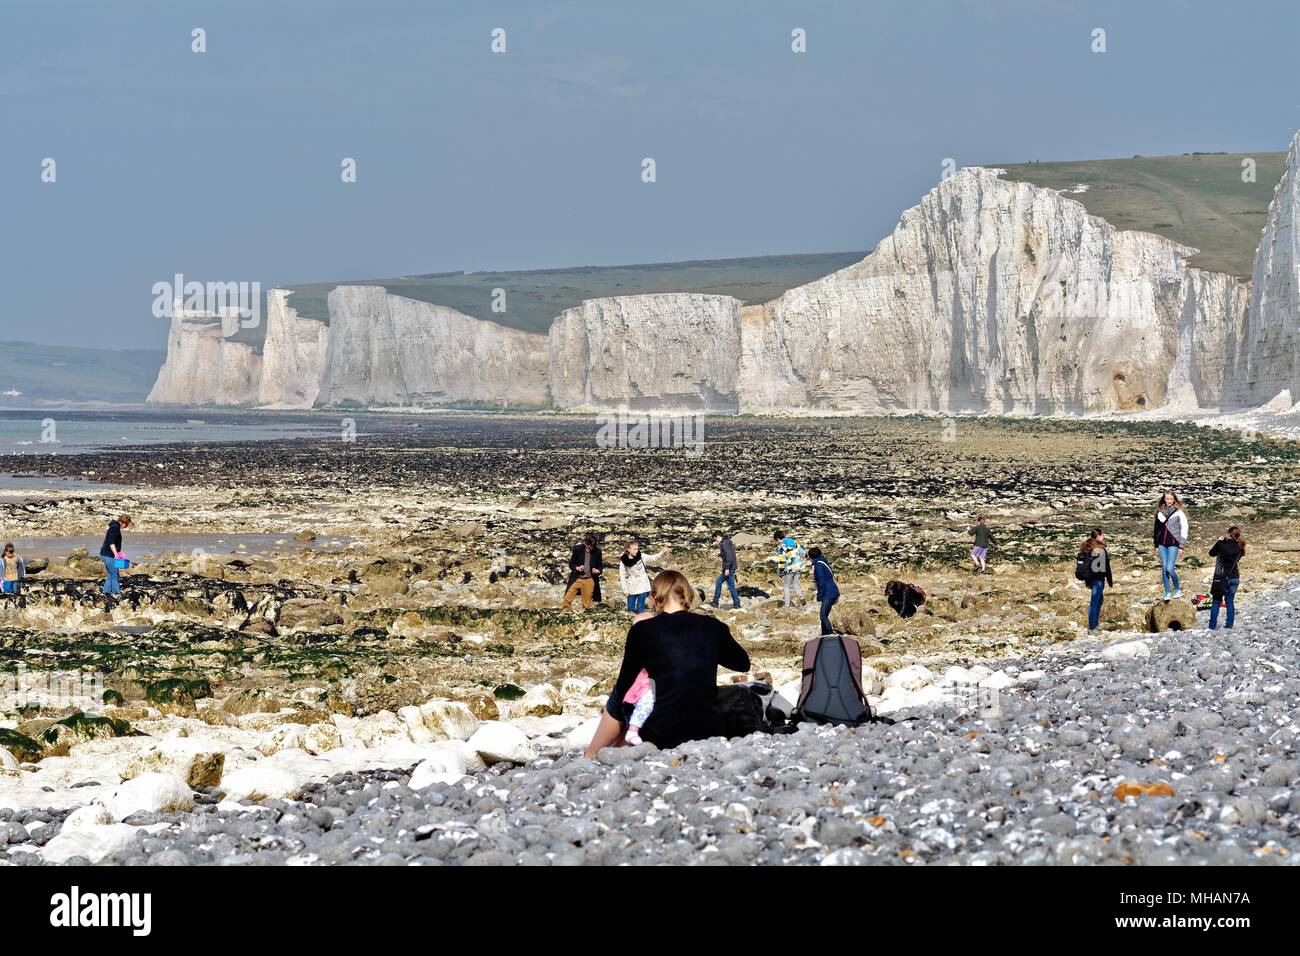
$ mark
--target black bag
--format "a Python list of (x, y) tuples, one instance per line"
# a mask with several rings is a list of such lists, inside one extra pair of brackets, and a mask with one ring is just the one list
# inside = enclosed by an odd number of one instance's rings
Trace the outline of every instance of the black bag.
[(799, 719), (821, 724), (857, 726), (872, 720), (873, 715), (861, 685), (861, 647), (853, 637), (834, 635), (825, 635), (809, 641), (804, 645), (803, 676), (800, 697), (795, 709), (795, 716)]
[(1076, 579), (1088, 583), (1091, 572), (1092, 557), (1090, 552), (1086, 551), (1081, 551), (1076, 557), (1076, 562), (1074, 575)]
[(738, 684), (719, 686), (717, 696), (723, 735), (727, 737), (742, 737), (765, 730), (765, 694), (761, 691), (772, 689), (764, 685)]
[(898, 581), (890, 581), (885, 586), (884, 591), (889, 605), (903, 618), (909, 618), (915, 614), (919, 606), (925, 602), (926, 592), (919, 586)]
[(1219, 565), (1223, 565), (1221, 575), (1217, 570), (1212, 580), (1210, 593), (1212, 598), (1221, 599), (1225, 597), (1228, 589), (1228, 581), (1237, 577), (1239, 563), (1241, 557), (1239, 553), (1236, 560), (1232, 562), (1231, 568), (1227, 567), (1226, 562), (1220, 561)]

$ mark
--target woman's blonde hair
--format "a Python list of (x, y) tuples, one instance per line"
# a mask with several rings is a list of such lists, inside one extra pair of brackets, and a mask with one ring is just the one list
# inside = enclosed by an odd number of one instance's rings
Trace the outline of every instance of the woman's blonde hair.
[(131, 517), (126, 514), (120, 514), (118, 517), (119, 524), (127, 526), (131, 526)]
[(671, 600), (675, 599), (683, 605), (686, 610), (690, 610), (694, 600), (695, 595), (685, 575), (675, 570), (665, 570), (656, 575), (651, 586), (652, 594), (656, 607), (662, 607)]

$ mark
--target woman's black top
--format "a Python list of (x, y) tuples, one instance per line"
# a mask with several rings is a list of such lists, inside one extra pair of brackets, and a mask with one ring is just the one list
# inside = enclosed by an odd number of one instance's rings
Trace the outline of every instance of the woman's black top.
[(1216, 565), (1214, 577), (1226, 580), (1234, 580), (1239, 579), (1239, 564), (1243, 551), (1239, 544), (1232, 538), (1225, 538), (1215, 543), (1209, 551), (1209, 555), (1216, 557)]
[(105, 538), (100, 550), (100, 556), (107, 557), (113, 557), (115, 553), (111, 548), (115, 547), (119, 553), (122, 549), (122, 535), (120, 523), (116, 520), (112, 520), (109, 524)]
[(629, 631), (620, 672), (606, 710), (619, 721), (626, 721), (629, 706), (622, 700), (643, 668), (655, 683), (655, 704), (640, 733), (643, 739), (661, 748), (672, 748), (686, 741), (721, 735), (722, 731), (717, 699), (717, 668), (721, 666), (736, 671), (748, 671), (750, 664), (749, 654), (734, 640), (728, 627), (718, 619), (685, 611), (661, 614), (634, 624)]

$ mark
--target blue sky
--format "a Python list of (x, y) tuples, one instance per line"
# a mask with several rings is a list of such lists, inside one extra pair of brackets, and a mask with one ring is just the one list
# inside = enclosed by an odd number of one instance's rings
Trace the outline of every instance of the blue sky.
[[(553, 2), (67, 0), (0, 0), (0, 338), (111, 347), (164, 347), (166, 322), (151, 315), (151, 285), (178, 272), (199, 280), (275, 283), (443, 271), (627, 263), (872, 248), (936, 180), (945, 156), (961, 165), (1224, 150), (1283, 150), (1300, 122), (1300, 88), (1293, 82), (1300, 13), (1296, 0), (1094, 2), (991, 0)], [(358, 182), (340, 182), (342, 158), (357, 159)], [(206, 29), (207, 53), (191, 53), (191, 30)], [(657, 183), (641, 182), (642, 158), (656, 159)], [(39, 179), (46, 156), (57, 161), (57, 183)], [(506, 54), (489, 49), (495, 27), (506, 29)], [(804, 28), (808, 52), (793, 54), (790, 33)], [(1089, 49), (1097, 26), (1106, 30), (1106, 53)]]

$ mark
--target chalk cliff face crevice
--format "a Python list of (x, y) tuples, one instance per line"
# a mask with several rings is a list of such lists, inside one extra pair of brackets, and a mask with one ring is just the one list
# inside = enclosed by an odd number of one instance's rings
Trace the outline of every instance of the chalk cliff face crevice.
[(738, 376), (740, 353), (739, 300), (726, 296), (691, 294), (656, 294), (594, 299), (561, 313), (551, 327), (549, 337), (550, 403), (559, 408), (606, 408), (625, 404), (631, 408), (681, 408), (734, 413), (739, 409)]
[(380, 287), (340, 286), (329, 294), (330, 328), (318, 404), (421, 405), (457, 403), (541, 406), (547, 405), (547, 338), (472, 318), (449, 308), (391, 295)]
[(224, 333), (221, 320), (215, 316), (191, 315), (178, 311), (171, 317), (166, 357), (147, 400), (151, 403), (233, 405), (252, 403), (256, 401), (261, 374), (262, 357), (253, 346), (233, 341)]
[(266, 337), (263, 345), (262, 370), (257, 396), (258, 405), (288, 408), (308, 408), (315, 404), (319, 391), (329, 339), (330, 327), (319, 321), (301, 318), (289, 304), (290, 291), (275, 288), (267, 293)]
[(1057, 191), (1006, 180), (995, 169), (965, 168), (932, 189), (864, 260), (756, 306), (722, 295), (655, 293), (591, 299), (556, 316), (548, 335), (522, 332), (368, 286), (339, 286), (329, 296), (329, 325), (297, 316), (285, 289), (270, 292), (263, 352), (222, 338), (218, 325), (173, 320), (167, 357), (149, 401), (283, 406), (485, 404), (579, 408), (697, 409), (718, 412), (793, 413), (918, 411), (1034, 414), (1242, 407), (1266, 403), (1286, 388), (1300, 396), (1300, 166), (1298, 134), (1273, 200), (1250, 284), (1185, 264), (1194, 250), (1155, 234), (1118, 230)]
[(1300, 396), (1300, 209), (1300, 132), (1291, 142), (1283, 177), (1276, 188), (1254, 263), (1250, 298), (1235, 367), (1235, 404), (1258, 405), (1268, 401), (1285, 389), (1293, 396)]

